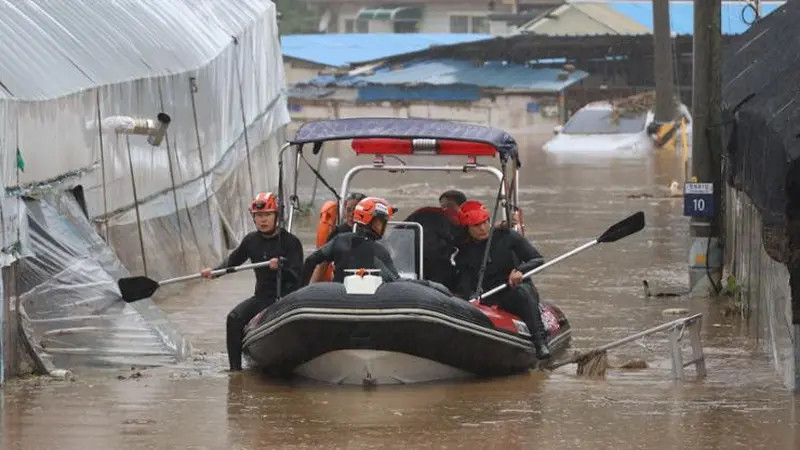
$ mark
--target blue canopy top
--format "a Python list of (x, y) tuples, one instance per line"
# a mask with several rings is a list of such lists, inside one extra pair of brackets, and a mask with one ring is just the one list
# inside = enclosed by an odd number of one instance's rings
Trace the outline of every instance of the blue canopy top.
[(517, 144), (514, 138), (506, 132), (498, 129), (472, 124), (429, 119), (383, 118), (350, 118), (309, 122), (302, 125), (290, 143), (295, 144), (300, 144), (360, 138), (403, 138), (438, 139), (484, 143), (494, 146), (503, 160), (509, 157), (516, 159), (518, 154)]

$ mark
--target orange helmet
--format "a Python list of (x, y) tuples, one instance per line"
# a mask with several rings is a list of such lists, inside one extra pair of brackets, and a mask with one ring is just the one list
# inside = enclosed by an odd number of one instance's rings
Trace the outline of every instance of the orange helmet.
[(481, 202), (474, 200), (470, 200), (463, 203), (460, 207), (458, 214), (458, 221), (463, 226), (472, 226), (481, 224), (490, 219), (490, 215), (487, 209)]
[(361, 200), (356, 206), (353, 215), (353, 219), (355, 223), (367, 226), (375, 219), (390, 220), (396, 211), (385, 199), (374, 197), (368, 197)]
[(261, 192), (251, 201), (249, 211), (253, 214), (259, 212), (278, 212), (279, 202), (277, 196), (270, 192)]

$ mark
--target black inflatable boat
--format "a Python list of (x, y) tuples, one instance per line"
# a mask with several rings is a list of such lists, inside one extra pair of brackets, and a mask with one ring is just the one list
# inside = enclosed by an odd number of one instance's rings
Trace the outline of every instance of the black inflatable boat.
[[(536, 364), (527, 327), (513, 315), (498, 309), (474, 304), (428, 286), (425, 281), (406, 280), (382, 284), (378, 281), (370, 293), (345, 284), (325, 282), (309, 285), (287, 296), (255, 317), (248, 325), (243, 343), (245, 354), (255, 366), (280, 377), (298, 376), (331, 384), (407, 384), (440, 380), (509, 375), (527, 370)], [(549, 344), (554, 357), (568, 346), (570, 335), (569, 324), (563, 313), (553, 305), (543, 304), (543, 319), (549, 333)]]

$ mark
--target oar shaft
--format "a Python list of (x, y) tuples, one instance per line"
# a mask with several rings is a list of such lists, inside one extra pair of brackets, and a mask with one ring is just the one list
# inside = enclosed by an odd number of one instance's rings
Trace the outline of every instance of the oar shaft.
[[(218, 276), (236, 272), (239, 271), (264, 267), (269, 265), (271, 261), (265, 261), (263, 262), (255, 263), (215, 270), (211, 272), (212, 276)], [(197, 274), (188, 275), (165, 280), (158, 282), (159, 286), (171, 284), (202, 278), (202, 274), (196, 273)]]
[[(598, 244), (598, 240), (593, 240), (553, 259), (523, 274), (523, 279), (527, 279), (536, 274), (548, 268), (549, 267), (577, 254)], [(508, 287), (507, 282), (490, 290), (483, 294), (480, 298), (481, 300), (502, 291)]]

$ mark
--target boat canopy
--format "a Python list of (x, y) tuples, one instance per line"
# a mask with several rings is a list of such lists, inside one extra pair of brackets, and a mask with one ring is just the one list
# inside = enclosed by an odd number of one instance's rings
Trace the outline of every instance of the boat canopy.
[[(474, 124), (427, 119), (387, 118), (351, 118), (308, 122), (302, 125), (290, 143), (297, 145), (330, 141), (356, 139), (360, 144), (354, 143), (354, 149), (360, 154), (428, 154), (478, 156), (495, 156), (487, 152), (487, 146), (491, 146), (504, 162), (509, 158), (517, 160), (518, 152), (517, 144), (514, 138), (503, 130)], [(484, 145), (467, 145), (458, 143), (471, 143)], [(404, 144), (397, 140), (409, 142)], [(319, 147), (315, 146), (315, 154)]]

